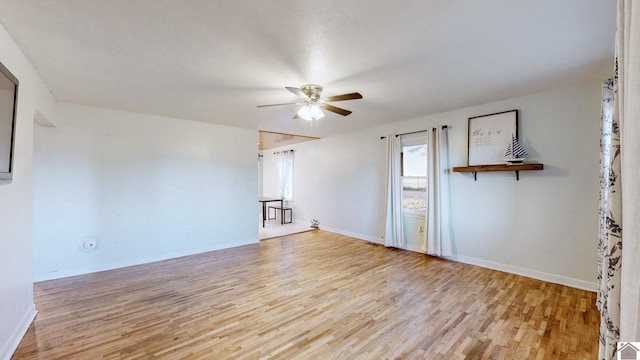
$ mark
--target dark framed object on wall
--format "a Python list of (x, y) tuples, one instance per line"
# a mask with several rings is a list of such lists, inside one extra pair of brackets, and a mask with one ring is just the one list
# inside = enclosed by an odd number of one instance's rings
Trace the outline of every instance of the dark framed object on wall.
[(505, 151), (513, 137), (518, 138), (518, 110), (512, 110), (468, 118), (468, 166), (483, 165), (504, 164)]
[(12, 178), (14, 163), (14, 154), (16, 119), (17, 98), (18, 90), (18, 80), (4, 65), (0, 63), (0, 180), (11, 180)]

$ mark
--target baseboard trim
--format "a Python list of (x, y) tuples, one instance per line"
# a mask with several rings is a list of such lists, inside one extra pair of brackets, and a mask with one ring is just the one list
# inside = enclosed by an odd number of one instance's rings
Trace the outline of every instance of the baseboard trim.
[(83, 268), (58, 271), (34, 276), (34, 282), (38, 282), (43, 281), (63, 278), (110, 270), (160, 261), (187, 256), (213, 251), (225, 249), (252, 244), (259, 243), (259, 239), (253, 239), (249, 240), (241, 241), (230, 243), (222, 243), (206, 248), (202, 248), (172, 253), (166, 253), (149, 256), (130, 261), (117, 262), (101, 264), (88, 268)]
[(322, 230), (354, 238), (361, 240), (363, 240), (380, 244), (384, 244), (384, 240), (381, 238), (350, 232), (335, 228), (320, 226), (320, 230)]
[(0, 351), (0, 360), (10, 360), (13, 354), (18, 347), (22, 339), (26, 333), (29, 327), (37, 315), (37, 311), (34, 304), (32, 304), (27, 311), (23, 316), (20, 322), (13, 332), (8, 342), (3, 346), (2, 351)]
[[(510, 265), (477, 258), (460, 255), (455, 255), (450, 257), (442, 257), (445, 259), (491, 269), (523, 276), (552, 283), (563, 285), (587, 291), (597, 292), (597, 283), (573, 278)], [(374, 237), (355, 233), (333, 228), (326, 227), (322, 227), (323, 230), (351, 237), (361, 240), (384, 244), (382, 240)], [(408, 249), (408, 251), (412, 251), (420, 253), (425, 253), (418, 250)]]
[(498, 263), (482, 259), (459, 255), (455, 255), (452, 257), (446, 257), (448, 259), (459, 262), (483, 267), (491, 269), (524, 276), (552, 283), (558, 284), (589, 291), (597, 292), (597, 283), (539, 271), (515, 266), (506, 264)]

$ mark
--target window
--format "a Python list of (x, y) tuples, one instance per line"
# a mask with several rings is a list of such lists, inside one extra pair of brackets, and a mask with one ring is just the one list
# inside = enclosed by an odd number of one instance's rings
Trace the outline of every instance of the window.
[(403, 210), (411, 212), (424, 213), (426, 209), (427, 181), (427, 141), (426, 137), (420, 137), (416, 138), (402, 139), (401, 166), (402, 190), (402, 198)]

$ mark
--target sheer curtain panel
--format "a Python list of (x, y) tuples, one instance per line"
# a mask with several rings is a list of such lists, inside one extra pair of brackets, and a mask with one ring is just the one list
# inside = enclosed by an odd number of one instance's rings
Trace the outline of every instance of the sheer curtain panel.
[(280, 191), (280, 197), (285, 200), (289, 201), (292, 200), (293, 174), (293, 150), (283, 150), (285, 151), (276, 152), (277, 163), (279, 179)]

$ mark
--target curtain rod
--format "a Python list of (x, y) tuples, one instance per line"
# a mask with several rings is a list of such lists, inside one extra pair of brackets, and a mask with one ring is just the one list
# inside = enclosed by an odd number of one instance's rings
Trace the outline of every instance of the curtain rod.
[(283, 153), (289, 151), (294, 152), (294, 150), (292, 149), (290, 150), (285, 150), (277, 152), (272, 153), (275, 154)]
[[(429, 131), (429, 129), (426, 129), (422, 130), (410, 132), (400, 134), (396, 134), (395, 137), (399, 137), (400, 136), (412, 134), (424, 132)], [(442, 125), (442, 129), (448, 128), (448, 125)], [(384, 139), (387, 137), (385, 136), (381, 136), (380, 139)], [(436, 129), (434, 128), (433, 128), (434, 130)]]

